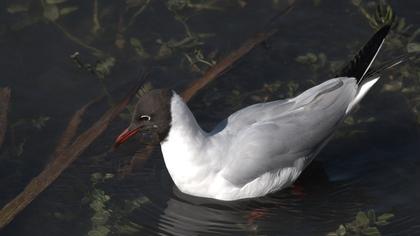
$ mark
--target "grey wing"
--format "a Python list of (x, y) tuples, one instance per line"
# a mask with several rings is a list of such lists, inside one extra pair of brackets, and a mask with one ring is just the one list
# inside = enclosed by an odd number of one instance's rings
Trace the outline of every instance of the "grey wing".
[(223, 131), (223, 135), (232, 136), (236, 135), (239, 131), (243, 130), (243, 127), (249, 126), (259, 121), (269, 119), (274, 114), (280, 115), (290, 110), (294, 103), (291, 99), (286, 99), (282, 100), (278, 100), (270, 102), (260, 103), (249, 106), (238, 111), (232, 114), (226, 119), (219, 123), (211, 132), (211, 134), (215, 134)]
[[(334, 78), (336, 79), (331, 79), (321, 84), (307, 90), (295, 98), (255, 104), (242, 109), (234, 113), (220, 123), (212, 130), (211, 134), (215, 134), (219, 132), (224, 132), (224, 135), (234, 135), (243, 130), (244, 127), (259, 122), (272, 120), (276, 118), (290, 113), (310, 103), (316, 99), (325, 103), (336, 101), (334, 96), (322, 96), (326, 93), (343, 90), (353, 91), (356, 87), (355, 79), (351, 78)], [(317, 99), (320, 95), (324, 100)], [(323, 105), (328, 107), (328, 104)], [(344, 84), (346, 88), (343, 88)]]
[(223, 177), (236, 185), (240, 186), (249, 182), (267, 172), (286, 167), (292, 166), (297, 159), (302, 157), (307, 158), (309, 162), (324, 143), (329, 139), (338, 125), (342, 121), (346, 114), (346, 110), (348, 106), (354, 98), (357, 91), (356, 79), (351, 78), (340, 78), (327, 81), (306, 91), (290, 101), (292, 105), (285, 111), (280, 114), (272, 114), (270, 118), (262, 119), (238, 131), (230, 145), (228, 155), (230, 159), (222, 171)]

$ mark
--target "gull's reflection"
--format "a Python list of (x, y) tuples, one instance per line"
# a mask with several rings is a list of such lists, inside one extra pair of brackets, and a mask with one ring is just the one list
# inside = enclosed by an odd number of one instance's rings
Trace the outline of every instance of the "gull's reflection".
[(205, 235), (211, 234), (216, 235), (255, 235), (261, 231), (266, 232), (271, 230), (288, 232), (293, 227), (299, 227), (297, 223), (304, 222), (303, 212), (306, 204), (304, 202), (305, 194), (302, 186), (296, 185), (300, 187), (293, 187), (266, 197), (231, 202), (227, 202), (210, 199), (196, 197), (184, 194), (175, 187), (173, 189), (172, 196), (166, 201), (166, 206), (159, 217), (157, 225), (159, 234), (164, 235)]
[(183, 194), (178, 190), (174, 190), (176, 197), (170, 198), (167, 203), (167, 207), (164, 210), (159, 220), (158, 226), (160, 230), (158, 231), (167, 232), (174, 235), (188, 235), (217, 234), (229, 233), (243, 231), (246, 225), (245, 212), (235, 207), (236, 204), (226, 202), (222, 202), (209, 199), (197, 198)]

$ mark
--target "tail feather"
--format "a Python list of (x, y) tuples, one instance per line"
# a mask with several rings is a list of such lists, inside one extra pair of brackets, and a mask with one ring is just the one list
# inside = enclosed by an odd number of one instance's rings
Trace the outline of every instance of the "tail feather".
[(348, 114), (362, 99), (374, 84), (378, 81), (380, 77), (378, 76), (376, 77), (369, 77), (363, 80), (359, 85), (358, 91), (355, 97), (352, 101), (348, 106), (346, 110), (346, 114)]
[(366, 74), (365, 77), (368, 78), (377, 76), (384, 71), (385, 71), (394, 67), (408, 60), (412, 57), (418, 56), (420, 54), (416, 52), (412, 52), (402, 55), (401, 55), (386, 62), (385, 62), (378, 66), (370, 68)]
[[(371, 38), (363, 47), (348, 65), (344, 67), (338, 76), (341, 77), (349, 77), (356, 78), (358, 86), (358, 90), (356, 96), (347, 108), (346, 113), (347, 114), (357, 105), (375, 83), (379, 80), (378, 69), (370, 69), (371, 66), (382, 46), (384, 42), (385, 38), (389, 32), (391, 25), (385, 25), (371, 37)], [(401, 60), (396, 60), (392, 63), (382, 65), (381, 69), (392, 67), (396, 64), (400, 64)]]
[(357, 79), (358, 85), (362, 82), (366, 74), (371, 66), (382, 46), (385, 38), (389, 32), (391, 25), (384, 25), (380, 30), (375, 33), (372, 37), (358, 53), (348, 65), (341, 70), (337, 77), (352, 77)]

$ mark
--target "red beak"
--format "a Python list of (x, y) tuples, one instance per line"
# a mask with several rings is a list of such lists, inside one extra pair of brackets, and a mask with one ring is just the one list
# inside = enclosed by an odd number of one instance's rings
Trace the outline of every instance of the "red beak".
[(128, 130), (130, 129), (125, 129), (116, 139), (115, 143), (114, 144), (114, 148), (116, 148), (120, 145), (125, 142), (130, 138), (136, 134), (140, 131), (140, 128), (134, 128), (136, 129)]

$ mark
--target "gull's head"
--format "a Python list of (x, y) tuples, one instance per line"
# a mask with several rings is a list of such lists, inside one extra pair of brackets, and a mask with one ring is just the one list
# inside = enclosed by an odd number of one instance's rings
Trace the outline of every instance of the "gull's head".
[(135, 135), (141, 133), (146, 133), (158, 136), (160, 142), (164, 140), (167, 136), (170, 128), (171, 119), (170, 108), (170, 103), (172, 95), (172, 91), (167, 89), (154, 89), (141, 96), (135, 107), (133, 115), (129, 126), (116, 139), (114, 146), (117, 147)]

